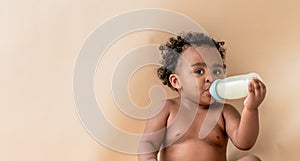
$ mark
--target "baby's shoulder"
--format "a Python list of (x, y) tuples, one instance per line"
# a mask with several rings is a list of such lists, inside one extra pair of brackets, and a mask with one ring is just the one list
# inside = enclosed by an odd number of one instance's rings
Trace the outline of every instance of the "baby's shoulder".
[(180, 99), (178, 98), (169, 98), (171, 99), (166, 99), (160, 102), (160, 106), (162, 109), (160, 110), (165, 111), (169, 113), (172, 113), (178, 111), (180, 103)]
[(175, 98), (166, 99), (165, 102), (165, 106), (166, 108), (175, 109), (179, 108), (180, 102), (180, 98), (177, 97)]
[(178, 97), (174, 97), (176, 98), (170, 98), (165, 100), (167, 105), (170, 106), (178, 106), (180, 103), (180, 98)]

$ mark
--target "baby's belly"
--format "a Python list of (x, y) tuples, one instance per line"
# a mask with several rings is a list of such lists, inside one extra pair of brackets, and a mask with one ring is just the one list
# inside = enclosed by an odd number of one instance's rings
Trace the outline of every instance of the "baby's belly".
[(226, 161), (226, 145), (222, 146), (216, 146), (205, 141), (206, 140), (194, 139), (188, 139), (168, 146), (161, 150), (160, 155), (160, 161)]

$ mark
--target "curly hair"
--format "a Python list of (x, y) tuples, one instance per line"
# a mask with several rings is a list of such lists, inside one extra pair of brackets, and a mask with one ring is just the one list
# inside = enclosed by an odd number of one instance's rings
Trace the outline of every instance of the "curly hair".
[[(189, 32), (187, 33), (183, 33), (175, 37), (173, 37), (169, 38), (169, 41), (164, 45), (162, 45), (158, 48), (161, 52), (162, 58), (161, 62), (162, 66), (157, 70), (157, 75), (164, 85), (166, 85), (172, 89), (173, 90), (177, 91), (177, 89), (172, 86), (170, 81), (169, 80), (169, 76), (173, 73), (175, 72), (175, 67), (176, 69), (178, 59), (185, 49), (191, 46), (197, 46), (208, 45), (208, 46), (217, 48), (223, 61), (224, 62), (225, 58), (225, 50), (222, 46), (226, 43), (224, 41), (218, 42), (202, 33), (194, 32)], [(224, 64), (224, 70), (227, 66)]]

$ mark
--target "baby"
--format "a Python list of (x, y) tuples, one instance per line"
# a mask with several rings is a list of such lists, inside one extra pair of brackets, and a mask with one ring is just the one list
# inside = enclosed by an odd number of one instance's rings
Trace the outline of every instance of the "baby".
[[(139, 148), (139, 153), (138, 157), (139, 161), (159, 161), (178, 161), (226, 161), (226, 151), (229, 138), (237, 148), (243, 150), (249, 150), (254, 146), (259, 132), (259, 112), (258, 108), (264, 99), (266, 94), (266, 88), (263, 82), (256, 78), (252, 79), (248, 86), (248, 94), (243, 103), (244, 107), (241, 115), (232, 105), (221, 102), (217, 102), (209, 93), (209, 89), (213, 81), (217, 79), (224, 78), (224, 71), (226, 67), (224, 64), (225, 52), (223, 46), (225, 42), (218, 42), (202, 33), (192, 32), (188, 32), (176, 37), (171, 37), (165, 45), (159, 46), (162, 53), (162, 66), (158, 69), (157, 73), (163, 84), (178, 92), (179, 97), (165, 100), (160, 104), (160, 112), (148, 120), (146, 126)], [(239, 159), (239, 161), (259, 161), (260, 159), (252, 154)], [(216, 111), (215, 114), (209, 115), (210, 111)]]

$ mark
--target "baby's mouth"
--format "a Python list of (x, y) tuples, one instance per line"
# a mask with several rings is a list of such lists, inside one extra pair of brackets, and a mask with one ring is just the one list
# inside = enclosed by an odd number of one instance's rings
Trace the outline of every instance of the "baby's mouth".
[(209, 91), (211, 84), (204, 86), (203, 89), (205, 91)]
[(211, 84), (206, 84), (203, 88), (203, 94), (209, 97), (211, 97), (211, 95), (209, 91)]
[(211, 97), (211, 95), (209, 91), (209, 88), (207, 91), (206, 89), (203, 93), (208, 96)]

